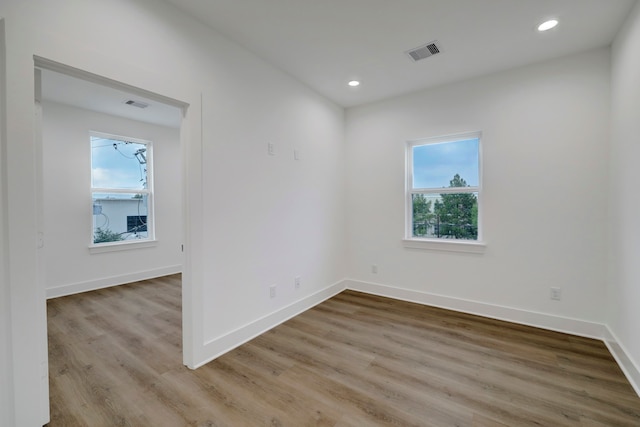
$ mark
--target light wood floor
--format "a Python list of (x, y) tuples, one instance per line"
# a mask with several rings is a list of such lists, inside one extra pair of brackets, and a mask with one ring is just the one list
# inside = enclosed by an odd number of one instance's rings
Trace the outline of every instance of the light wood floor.
[(384, 425), (407, 426), (591, 426), (640, 426), (640, 400), (601, 342), (348, 291), (344, 292), (195, 371), (181, 365), (181, 276), (162, 278), (48, 301), (51, 406), (52, 426), (365, 426)]

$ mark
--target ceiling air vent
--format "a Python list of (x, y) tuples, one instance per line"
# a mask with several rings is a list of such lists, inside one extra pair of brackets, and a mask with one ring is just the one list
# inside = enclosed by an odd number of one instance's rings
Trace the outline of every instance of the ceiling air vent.
[(127, 100), (129, 101), (125, 101), (125, 104), (143, 109), (149, 107), (149, 104), (139, 101), (131, 100)]
[(430, 57), (437, 54), (441, 51), (438, 45), (437, 46), (438, 41), (434, 41), (427, 44), (405, 52), (411, 57), (414, 62)]

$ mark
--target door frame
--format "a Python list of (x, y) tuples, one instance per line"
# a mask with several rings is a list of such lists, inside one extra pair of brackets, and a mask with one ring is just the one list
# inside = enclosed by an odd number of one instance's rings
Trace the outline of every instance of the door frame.
[[(37, 250), (37, 283), (39, 304), (46, 306), (46, 281), (44, 267), (45, 255), (43, 250), (46, 239), (44, 223), (43, 141), (42, 134), (42, 108), (40, 103), (41, 85), (40, 69), (61, 73), (82, 80), (139, 96), (178, 108), (181, 112), (181, 120), (179, 141), (181, 154), (180, 166), (182, 170), (181, 178), (182, 234), (182, 336), (183, 363), (188, 366), (192, 366), (194, 342), (191, 295), (191, 270), (189, 228), (188, 216), (190, 211), (189, 204), (187, 167), (188, 139), (187, 122), (190, 111), (188, 103), (137, 87), (38, 56), (34, 56), (35, 112), (34, 130), (35, 146), (36, 186)], [(39, 316), (39, 323), (43, 326), (37, 338), (41, 345), (41, 390), (39, 406), (45, 424), (49, 419), (49, 394), (47, 328), (46, 309)]]

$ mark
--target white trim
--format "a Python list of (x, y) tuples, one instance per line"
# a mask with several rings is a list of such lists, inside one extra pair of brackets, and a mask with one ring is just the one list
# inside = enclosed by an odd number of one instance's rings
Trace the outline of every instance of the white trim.
[(263, 317), (233, 331), (204, 343), (203, 348), (201, 353), (205, 358), (191, 368), (196, 369), (273, 328), (336, 295), (345, 290), (344, 281), (340, 281), (326, 288), (293, 303)]
[(55, 61), (35, 55), (33, 55), (35, 68), (40, 68), (56, 72), (117, 90), (134, 95), (138, 95), (146, 98), (152, 100), (182, 109), (184, 113), (189, 106), (188, 103), (153, 92), (115, 80), (86, 71)]
[(12, 315), (11, 310), (12, 298), (11, 294), (9, 268), (10, 264), (9, 259), (10, 248), (9, 244), (8, 199), (7, 137), (6, 108), (6, 53), (5, 24), (4, 17), (0, 16), (0, 376), (2, 380), (0, 387), (0, 425), (15, 426), (15, 399), (13, 349), (13, 343), (12, 334), (14, 329), (11, 324)]
[(198, 90), (190, 93), (189, 99), (193, 100), (190, 108), (185, 108), (180, 129), (182, 157), (182, 226), (184, 243), (183, 250), (182, 299), (182, 360), (184, 365), (192, 367), (196, 360), (200, 360), (199, 352), (202, 347), (202, 330), (204, 322), (203, 308), (204, 278), (203, 270), (204, 262), (202, 228), (205, 223), (203, 215), (203, 187), (202, 183), (203, 155), (202, 103), (203, 93)]
[(605, 333), (604, 342), (636, 393), (640, 398), (640, 368), (629, 355), (630, 354), (625, 347), (609, 327), (605, 326), (606, 330)]
[(486, 249), (486, 244), (482, 242), (467, 240), (439, 239), (440, 240), (430, 239), (410, 238), (412, 239), (402, 239), (403, 246), (410, 249), (431, 250), (455, 252), (473, 253), (480, 254), (484, 253)]
[[(139, 189), (133, 190), (129, 189), (107, 188), (92, 187), (92, 193), (103, 193), (126, 194), (149, 194), (152, 192), (148, 189)], [(105, 200), (103, 197), (99, 200)], [(106, 200), (111, 200), (110, 198)]]
[(466, 187), (454, 187), (432, 188), (428, 188), (410, 189), (410, 194), (447, 194), (470, 193), (480, 193), (480, 186), (468, 186)]
[(366, 282), (347, 279), (344, 284), (348, 289), (410, 302), (452, 310), (494, 319), (506, 321), (540, 328), (595, 339), (603, 339), (606, 328), (603, 324), (565, 317), (502, 306), (429, 293)]
[(152, 141), (144, 139), (120, 135), (98, 131), (91, 130), (89, 136), (103, 139), (120, 141), (125, 142), (147, 145), (152, 143)]
[[(46, 291), (45, 256), (44, 251), (45, 227), (43, 162), (43, 112), (41, 91), (42, 87), (40, 70), (34, 70), (35, 91), (34, 110), (34, 142), (36, 169), (36, 187), (35, 191), (36, 199), (36, 225), (38, 238), (36, 256), (36, 272), (37, 294), (38, 302), (45, 299)], [(40, 380), (40, 392), (39, 411), (42, 423), (46, 425), (50, 420), (49, 371), (47, 337), (47, 329), (39, 331), (38, 339), (40, 358), (39, 372)], [(38, 324), (47, 324), (47, 315), (46, 310), (37, 310)]]
[(110, 242), (92, 245), (88, 247), (89, 252), (92, 254), (121, 251), (128, 250), (144, 248), (153, 247), (157, 246), (159, 240), (142, 239), (137, 240), (127, 240), (115, 242)]
[(60, 286), (53, 288), (46, 289), (47, 299), (55, 298), (90, 291), (136, 282), (179, 273), (183, 270), (181, 264), (172, 266), (117, 276), (108, 277), (89, 281)]
[(461, 141), (471, 139), (482, 138), (482, 131), (468, 131), (464, 132), (432, 137), (420, 138), (409, 140), (406, 142), (412, 146), (419, 145), (432, 144), (452, 142)]

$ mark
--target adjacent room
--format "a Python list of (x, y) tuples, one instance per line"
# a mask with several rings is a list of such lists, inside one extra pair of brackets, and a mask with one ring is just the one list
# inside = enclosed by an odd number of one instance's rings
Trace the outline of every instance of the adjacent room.
[[(48, 298), (77, 293), (154, 277), (176, 274), (182, 272), (182, 153), (180, 145), (181, 112), (179, 108), (144, 98), (138, 94), (128, 92), (45, 69), (37, 72), (40, 77), (41, 100), (38, 104), (41, 111), (43, 206), (44, 227), (47, 232), (47, 244), (44, 248), (44, 278)], [(86, 192), (90, 181), (91, 192)]]
[(640, 2), (633, 0), (510, 1), (506, 0), (324, 0), (109, 0), (4, 0), (0, 5), (0, 285), (0, 425), (431, 425), (438, 426), (591, 425), (640, 425), (640, 248), (639, 197), (634, 190), (640, 116)]

